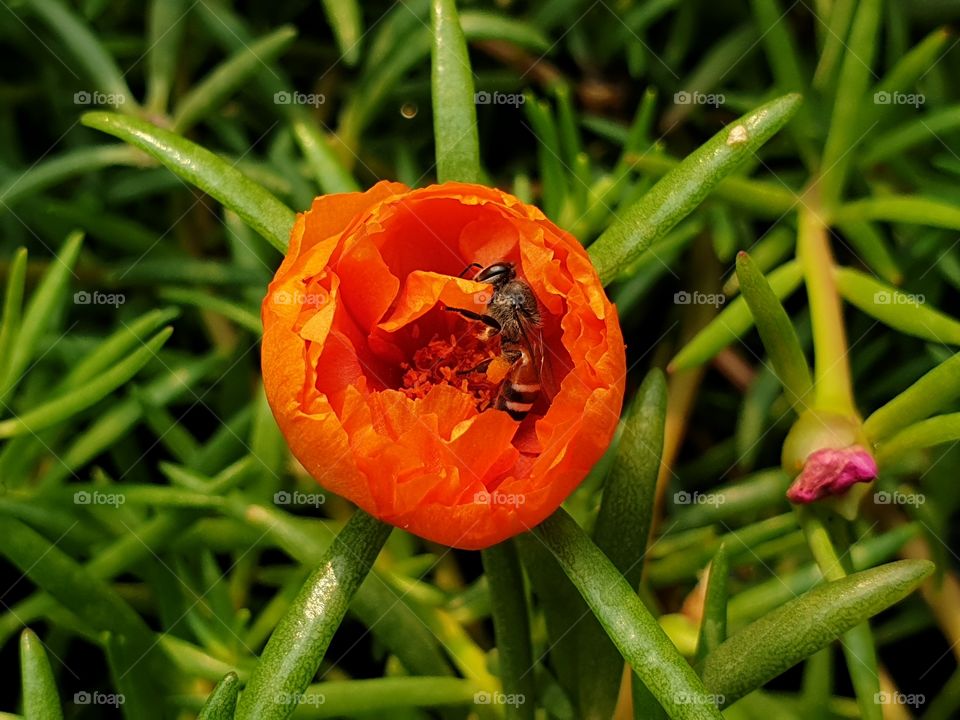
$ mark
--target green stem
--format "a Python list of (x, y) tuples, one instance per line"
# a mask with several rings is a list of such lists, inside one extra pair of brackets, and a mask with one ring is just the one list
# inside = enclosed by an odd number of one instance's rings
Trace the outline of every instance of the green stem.
[(811, 552), (825, 579), (829, 581), (838, 580), (845, 577), (847, 573), (833, 543), (829, 530), (817, 513), (815, 509), (807, 507), (798, 508), (799, 521), (806, 537)]
[[(842, 646), (862, 717), (866, 720), (882, 720), (881, 706), (875, 702), (875, 697), (880, 691), (880, 686), (875, 645), (869, 623), (864, 622), (843, 633)], [(852, 568), (844, 566), (844, 557), (849, 561), (849, 551), (840, 557), (822, 512), (831, 512), (830, 521), (842, 524), (833, 528), (836, 534), (842, 536), (843, 545), (849, 550), (848, 526), (844, 520), (830, 511), (822, 511), (818, 508), (804, 507), (798, 509), (799, 519), (811, 551), (826, 581), (835, 581), (844, 578)]]
[[(827, 226), (819, 212), (819, 204), (815, 195), (812, 201), (808, 199), (799, 213), (798, 246), (798, 259), (804, 274), (811, 312), (815, 353), (815, 404), (818, 409), (832, 411), (847, 416), (856, 415), (848, 357), (848, 352), (841, 305), (834, 277), (834, 262), (828, 239)], [(816, 185), (811, 189), (816, 193)]]
[(500, 675), (504, 693), (520, 701), (505, 704), (505, 715), (510, 720), (533, 720), (535, 695), (533, 663), (528, 614), (522, 573), (515, 546), (511, 540), (482, 550), (483, 567), (490, 587), (491, 608), (500, 668)]

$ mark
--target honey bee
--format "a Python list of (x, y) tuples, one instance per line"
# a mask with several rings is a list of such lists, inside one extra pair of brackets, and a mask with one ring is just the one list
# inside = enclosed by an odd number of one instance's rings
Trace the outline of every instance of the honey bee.
[[(518, 276), (514, 263), (500, 261), (485, 267), (473, 262), (461, 273), (461, 277), (471, 269), (479, 269), (473, 280), (490, 283), (493, 289), (483, 314), (462, 308), (449, 307), (445, 309), (486, 325), (487, 339), (499, 335), (501, 342), (501, 355), (511, 366), (498, 392), (495, 408), (505, 411), (515, 420), (522, 421), (533, 406), (541, 392), (542, 382), (547, 379), (548, 373), (543, 372), (546, 359), (542, 342), (542, 321), (537, 299), (530, 285)], [(484, 372), (493, 360), (492, 358), (462, 373)]]

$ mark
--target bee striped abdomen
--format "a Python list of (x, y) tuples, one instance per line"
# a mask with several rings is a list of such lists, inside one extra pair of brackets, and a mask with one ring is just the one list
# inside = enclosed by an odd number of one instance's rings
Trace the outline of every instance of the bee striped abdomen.
[(524, 419), (536, 400), (541, 386), (537, 383), (514, 383), (507, 379), (502, 386), (497, 401), (497, 408), (505, 411), (515, 420), (519, 421)]

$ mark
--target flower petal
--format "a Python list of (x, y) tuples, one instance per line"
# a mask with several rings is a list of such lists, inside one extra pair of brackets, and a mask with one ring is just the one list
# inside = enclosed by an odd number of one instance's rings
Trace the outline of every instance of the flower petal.
[[(624, 346), (616, 315), (581, 244), (532, 207), (499, 190), (454, 182), (412, 190), (395, 183), (380, 183), (367, 192), (325, 196), (297, 218), (288, 253), (270, 286), (262, 308), (264, 327), (262, 362), (267, 397), (294, 455), (321, 484), (385, 520), (429, 539), (464, 548), (482, 548), (530, 528), (551, 514), (586, 475), (607, 448), (619, 421), (626, 374)], [(542, 389), (531, 413), (519, 424), (504, 411), (486, 408), (452, 369), (422, 371), (436, 357), (435, 342), (442, 348), (468, 347), (458, 340), (431, 340), (454, 333), (485, 344), (479, 324), (442, 308), (463, 308), (483, 315), (493, 288), (458, 276), (469, 263), (513, 261), (541, 304), (542, 327), (529, 329), (543, 348)], [(484, 381), (490, 383), (511, 381), (508, 364)], [(403, 384), (411, 371), (418, 384), (416, 394)], [(483, 355), (489, 346), (456, 351)], [(412, 370), (414, 353), (428, 363)]]

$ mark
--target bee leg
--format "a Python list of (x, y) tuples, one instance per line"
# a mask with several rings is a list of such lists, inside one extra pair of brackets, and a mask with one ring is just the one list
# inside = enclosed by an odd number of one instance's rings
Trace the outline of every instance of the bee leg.
[(465, 375), (470, 374), (476, 372), (485, 372), (493, 360), (495, 358), (490, 358), (483, 361), (477, 365), (472, 368), (463, 370), (456, 371), (458, 375)]
[(444, 310), (457, 313), (468, 319), (481, 322), (494, 331), (494, 334), (500, 333), (502, 329), (500, 323), (490, 316), (477, 313), (467, 309), (452, 307), (444, 307)]

